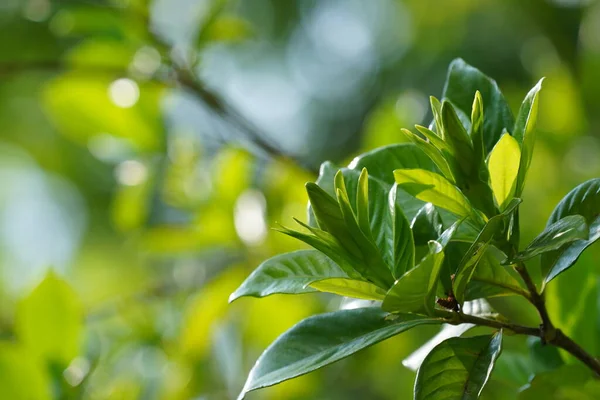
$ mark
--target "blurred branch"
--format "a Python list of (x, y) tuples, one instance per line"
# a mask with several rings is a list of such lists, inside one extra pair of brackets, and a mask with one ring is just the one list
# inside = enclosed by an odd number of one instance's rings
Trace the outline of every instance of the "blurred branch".
[[(318, 174), (318, 168), (307, 163), (299, 156), (289, 153), (265, 138), (264, 134), (251, 122), (216, 94), (209, 89), (187, 69), (181, 67), (171, 63), (170, 67), (175, 73), (175, 80), (165, 73), (165, 77), (156, 75), (152, 77), (153, 81), (161, 83), (169, 87), (179, 85), (192, 93), (208, 108), (221, 118), (234, 126), (261, 153), (271, 158), (287, 160), (314, 174)], [(129, 75), (127, 69), (116, 67), (90, 64), (74, 66), (59, 60), (26, 60), (15, 62), (0, 62), (0, 77), (4, 76), (33, 71), (45, 71), (53, 73), (67, 71), (71, 71), (96, 75), (101, 74), (105, 75), (124, 76)]]

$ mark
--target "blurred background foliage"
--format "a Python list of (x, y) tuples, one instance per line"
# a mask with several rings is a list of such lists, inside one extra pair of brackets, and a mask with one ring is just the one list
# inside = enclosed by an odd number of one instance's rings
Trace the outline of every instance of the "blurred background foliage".
[[(305, 220), (304, 182), (314, 180), (320, 163), (329, 159), (342, 165), (364, 150), (403, 140), (398, 128), (428, 121), (428, 95), (440, 96), (447, 66), (454, 57), (462, 57), (497, 80), (515, 111), (528, 88), (542, 76), (547, 76), (541, 98), (538, 141), (522, 210), (523, 242), (540, 232), (555, 204), (572, 186), (600, 174), (600, 117), (597, 100), (600, 89), (600, 2), (579, 0), (291, 0), (2, 0), (0, 6), (0, 398), (15, 399), (231, 399), (238, 393), (254, 360), (274, 338), (305, 316), (341, 307), (329, 295), (275, 296), (262, 300), (244, 299), (228, 306), (228, 296), (261, 261), (277, 253), (298, 249), (301, 245), (269, 229), (278, 223), (290, 225), (293, 216)], [(353, 357), (299, 379), (249, 395), (249, 399), (410, 399), (414, 375), (400, 361), (434, 332), (424, 327), (383, 343)], [(598, 248), (548, 288), (551, 311), (559, 326), (594, 353), (598, 355)], [(546, 364), (530, 360), (524, 341), (510, 337), (486, 398), (509, 398)], [(531, 322), (531, 309), (507, 298), (495, 306)]]

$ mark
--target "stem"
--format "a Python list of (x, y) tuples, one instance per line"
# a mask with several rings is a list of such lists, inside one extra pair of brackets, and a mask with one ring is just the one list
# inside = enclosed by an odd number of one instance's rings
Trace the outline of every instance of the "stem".
[(504, 329), (509, 330), (516, 334), (526, 335), (540, 337), (540, 330), (537, 328), (524, 326), (507, 322), (485, 318), (483, 318), (459, 312), (454, 312), (443, 310), (436, 310), (438, 316), (444, 318), (446, 323), (454, 325), (465, 323), (471, 323), (480, 326), (485, 326), (497, 329)]
[(540, 326), (541, 336), (543, 342), (552, 342), (555, 338), (557, 331), (550, 319), (545, 303), (544, 296), (538, 292), (536, 287), (523, 262), (519, 262), (515, 267), (515, 269), (519, 274), (525, 283), (529, 292), (529, 300), (536, 308), (540, 316), (542, 323)]
[(589, 367), (591, 369), (598, 375), (600, 375), (600, 361), (591, 355), (580, 346), (562, 332), (561, 330), (557, 329), (555, 338), (550, 343), (556, 346), (565, 350), (574, 356)]

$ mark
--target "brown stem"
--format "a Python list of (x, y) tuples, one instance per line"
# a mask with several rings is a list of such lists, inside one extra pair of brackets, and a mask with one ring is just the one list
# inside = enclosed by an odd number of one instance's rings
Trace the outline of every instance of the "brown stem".
[(557, 329), (555, 337), (550, 343), (556, 346), (565, 350), (574, 356), (589, 367), (591, 369), (598, 375), (600, 375), (600, 361), (591, 355), (585, 350), (575, 342), (567, 336), (559, 329)]
[(545, 303), (544, 296), (538, 292), (536, 287), (523, 262), (516, 264), (515, 269), (519, 274), (525, 283), (530, 295), (529, 298), (530, 302), (535, 306), (540, 316), (542, 322), (540, 326), (541, 337), (543, 342), (551, 342), (554, 340), (557, 331), (550, 319)]
[(497, 329), (504, 329), (509, 330), (516, 334), (520, 334), (532, 336), (540, 337), (540, 330), (537, 328), (524, 326), (492, 319), (484, 318), (458, 312), (454, 312), (442, 310), (437, 310), (437, 315), (445, 319), (445, 322), (454, 325), (465, 323), (470, 323), (481, 326), (485, 326)]

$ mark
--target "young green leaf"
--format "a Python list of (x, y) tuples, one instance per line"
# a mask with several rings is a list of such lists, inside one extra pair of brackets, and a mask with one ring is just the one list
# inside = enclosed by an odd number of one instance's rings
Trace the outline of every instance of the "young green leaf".
[(587, 240), (589, 237), (589, 229), (584, 217), (580, 215), (570, 215), (559, 220), (549, 226), (528, 245), (525, 250), (516, 255), (512, 262), (524, 261), (546, 252), (556, 250), (567, 244), (571, 243), (577, 240)]
[(521, 157), (519, 145), (515, 139), (506, 132), (499, 140), (489, 156), (488, 165), (491, 187), (498, 207), (502, 210), (506, 207), (507, 202), (514, 197), (516, 189), (516, 181), (519, 169), (520, 157)]
[(586, 240), (581, 240), (565, 245), (557, 250), (542, 254), (541, 262), (542, 272), (545, 276), (544, 282), (547, 283), (572, 266), (577, 260), (584, 250), (600, 238), (600, 178), (590, 180), (579, 185), (570, 192), (561, 200), (552, 213), (548, 221), (547, 226), (549, 226), (568, 215), (582, 215), (589, 226), (589, 238)]
[(434, 163), (418, 148), (414, 144), (406, 143), (401, 143), (385, 146), (365, 153), (353, 159), (347, 168), (358, 171), (366, 168), (369, 172), (369, 176), (386, 184), (389, 188), (395, 183), (392, 171), (396, 169), (417, 168), (428, 170), (434, 172), (438, 171)]
[(476, 91), (472, 107), (471, 118), (471, 130), (470, 134), (473, 146), (474, 161), (481, 169), (479, 178), (484, 181), (488, 181), (487, 172), (487, 167), (486, 169), (484, 163), (486, 156), (486, 152), (484, 142), (483, 121), (484, 123), (483, 100), (480, 92)]
[(389, 194), (389, 220), (391, 220), (392, 225), (391, 240), (389, 240), (391, 234), (388, 234), (388, 240), (383, 242), (384, 247), (383, 256), (389, 266), (393, 276), (396, 279), (401, 276), (408, 270), (414, 267), (415, 261), (415, 247), (413, 233), (407, 219), (398, 205), (397, 197), (398, 195), (397, 185), (394, 185)]
[(422, 201), (430, 202), (436, 206), (446, 209), (460, 217), (466, 217), (473, 216), (474, 212), (468, 200), (458, 189), (442, 176), (431, 172), (419, 169), (408, 169), (404, 170), (395, 170), (394, 175), (397, 183), (401, 188)]
[(535, 128), (537, 117), (539, 93), (542, 87), (543, 77), (530, 91), (525, 98), (520, 108), (513, 130), (513, 135), (521, 146), (521, 158), (517, 181), (516, 196), (520, 196), (524, 187), (525, 180), (528, 169), (530, 165), (533, 153), (535, 138)]
[(315, 250), (301, 250), (294, 252), (278, 255), (269, 259), (258, 266), (234, 293), (229, 297), (229, 303), (243, 296), (264, 297), (272, 294), (283, 293), (293, 294), (312, 292), (316, 290), (306, 286), (315, 281), (331, 278), (348, 278), (348, 274), (341, 269), (338, 265), (325, 255)]
[(458, 110), (467, 115), (471, 115), (473, 99), (477, 90), (481, 91), (481, 96), (486, 108), (483, 126), (484, 138), (486, 153), (490, 152), (500, 137), (504, 129), (512, 129), (514, 121), (511, 111), (496, 82), (475, 68), (469, 65), (463, 59), (456, 59), (450, 64), (444, 90), (443, 99), (449, 100)]
[(455, 181), (453, 173), (446, 158), (443, 156), (442, 152), (431, 143), (422, 139), (408, 129), (401, 128), (401, 131), (405, 136), (410, 141), (432, 160), (444, 177), (453, 182)]
[(21, 344), (25, 346), (30, 354), (49, 365), (53, 363), (65, 369), (80, 352), (81, 341), (83, 334), (83, 308), (74, 290), (69, 286), (67, 282), (59, 278), (54, 272), (50, 271), (39, 285), (26, 297), (18, 305), (15, 320), (15, 330)]
[(434, 118), (434, 125), (436, 129), (437, 134), (444, 140), (445, 138), (444, 127), (442, 118), (442, 114), (441, 110), (442, 106), (441, 102), (434, 96), (430, 96), (430, 104), (431, 108)]
[(452, 154), (455, 154), (463, 176), (470, 177), (477, 164), (474, 159), (473, 146), (470, 138), (451, 103), (447, 101), (443, 101), (441, 110), (444, 127), (445, 141), (451, 149)]
[[(330, 196), (334, 197), (335, 195), (333, 184), (334, 176), (340, 168), (328, 161), (321, 163), (319, 171), (319, 175), (315, 183), (320, 187), (326, 191)], [(310, 203), (309, 201), (307, 209), (307, 220), (309, 225), (313, 227), (318, 227), (318, 225), (315, 217)]]
[(361, 350), (419, 325), (442, 323), (440, 319), (412, 315), (398, 314), (391, 316), (377, 307), (337, 311), (307, 318), (282, 335), (265, 350), (252, 369), (241, 393), (237, 400), (241, 400), (250, 391), (269, 386), (303, 375), (351, 355)]
[(443, 262), (444, 256), (442, 245), (434, 241), (430, 241), (430, 254), (424, 258), (419, 265), (407, 272), (397, 280), (388, 293), (384, 300), (382, 307), (384, 310), (392, 312), (408, 312), (425, 313), (433, 316), (435, 308), (435, 297), (440, 270)]
[(347, 233), (345, 221), (337, 201), (324, 190), (317, 185), (309, 182), (306, 186), (307, 193), (315, 216), (319, 227), (323, 230), (330, 233), (346, 247), (351, 249), (355, 246)]
[(454, 399), (473, 400), (478, 399), (491, 374), (502, 347), (502, 332), (490, 335), (463, 338), (450, 338), (443, 342), (432, 350), (423, 362), (417, 374), (414, 396), (414, 400), (433, 400)]
[(364, 232), (371, 234), (370, 220), (369, 213), (369, 198), (368, 175), (367, 169), (363, 168), (359, 177), (356, 198), (357, 218), (360, 229)]
[(382, 301), (385, 297), (386, 291), (371, 283), (360, 280), (344, 278), (329, 278), (311, 282), (306, 285), (321, 292), (336, 294), (342, 296), (360, 299)]
[(450, 151), (448, 144), (437, 134), (428, 128), (420, 125), (415, 125), (415, 127), (427, 140), (429, 142), (441, 152), (446, 151)]
[(327, 256), (341, 268), (349, 277), (358, 278), (364, 278), (363, 273), (366, 269), (365, 265), (356, 261), (356, 258), (342, 247), (340, 243), (329, 233), (306, 225), (302, 225), (311, 231), (312, 235), (290, 229), (283, 227), (278, 230), (282, 233), (299, 240), (307, 244)]

